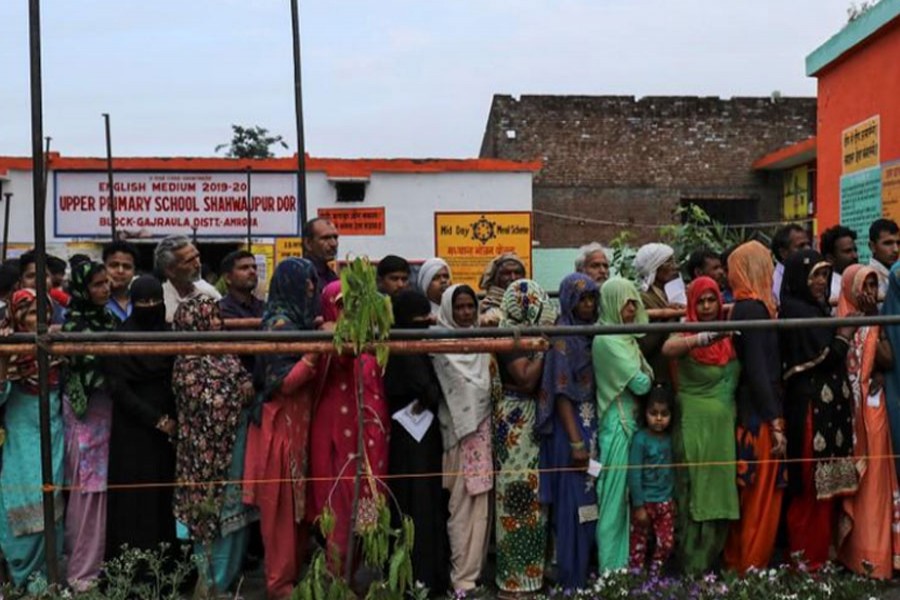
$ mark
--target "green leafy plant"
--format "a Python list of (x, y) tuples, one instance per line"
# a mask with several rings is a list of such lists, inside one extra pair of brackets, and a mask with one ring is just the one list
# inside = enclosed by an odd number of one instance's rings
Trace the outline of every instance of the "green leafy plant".
[(245, 127), (238, 125), (231, 125), (233, 136), (231, 142), (224, 144), (220, 144), (215, 147), (215, 153), (226, 149), (226, 156), (230, 158), (270, 158), (274, 156), (270, 146), (279, 146), (285, 150), (289, 147), (280, 135), (270, 135), (268, 129), (259, 126)]
[[(356, 469), (350, 530), (360, 538), (364, 563), (387, 575), (370, 586), (365, 596), (367, 600), (394, 600), (423, 597), (423, 587), (413, 587), (412, 554), (414, 539), (414, 527), (411, 519), (403, 515), (400, 528), (393, 528), (386, 494), (391, 492), (374, 475), (367, 455), (363, 437), (364, 397), (362, 378), (356, 376), (357, 435)], [(349, 344), (356, 360), (369, 349), (373, 349), (378, 363), (382, 368), (387, 364), (389, 350), (386, 344), (393, 321), (390, 299), (377, 291), (375, 269), (367, 258), (361, 257), (349, 261), (341, 273), (343, 309), (334, 331), (335, 349), (340, 354)], [(295, 589), (291, 598), (298, 600), (339, 600), (355, 597), (351, 586), (354, 546), (352, 542), (347, 557), (326, 556), (326, 550), (319, 549), (314, 555), (308, 572)], [(328, 505), (316, 522), (320, 530), (327, 540), (334, 530), (336, 516)], [(360, 507), (360, 486), (365, 484), (370, 493)], [(342, 558), (345, 573), (341, 577)]]
[(688, 204), (677, 209), (676, 216), (682, 224), (663, 226), (660, 230), (660, 236), (661, 240), (671, 245), (675, 251), (676, 258), (680, 264), (684, 263), (692, 252), (700, 248), (707, 248), (719, 254), (729, 247), (744, 242), (746, 231), (742, 228), (732, 228), (713, 219), (700, 207), (694, 204)]

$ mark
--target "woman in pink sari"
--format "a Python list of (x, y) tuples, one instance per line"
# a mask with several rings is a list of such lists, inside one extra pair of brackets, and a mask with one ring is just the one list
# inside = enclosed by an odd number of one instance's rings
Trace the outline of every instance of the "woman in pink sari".
[[(357, 470), (358, 417), (356, 392), (358, 378), (362, 379), (363, 395), (363, 478), (360, 485), (360, 495), (357, 523), (371, 517), (375, 506), (373, 493), (380, 493), (381, 481), (375, 481), (387, 472), (388, 440), (390, 419), (380, 369), (373, 355), (364, 354), (358, 358), (346, 354), (324, 356), (319, 385), (321, 392), (316, 405), (311, 432), (310, 454), (311, 500), (312, 519), (317, 518), (327, 506), (335, 515), (335, 528), (328, 538), (328, 555), (331, 566), (335, 568), (346, 559), (352, 534), (350, 530), (354, 487), (354, 476)], [(327, 324), (336, 322), (341, 312), (341, 281), (334, 281), (323, 289), (321, 300), (322, 315)]]
[[(893, 462), (889, 458), (893, 453), (885, 395), (879, 372), (891, 368), (893, 360), (890, 344), (878, 325), (859, 327), (851, 340), (847, 360), (853, 399), (854, 437), (854, 453), (860, 478), (857, 494), (843, 499), (839, 528), (839, 559), (848, 569), (880, 579), (891, 579), (893, 569), (900, 569), (900, 492)], [(876, 272), (868, 266), (853, 265), (844, 270), (837, 316), (845, 317), (857, 314), (877, 314), (878, 281)]]

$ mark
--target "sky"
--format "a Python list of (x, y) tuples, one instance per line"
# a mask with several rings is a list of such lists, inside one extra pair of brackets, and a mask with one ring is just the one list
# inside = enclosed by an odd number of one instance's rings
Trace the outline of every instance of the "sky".
[[(805, 76), (805, 57), (846, 24), (848, 0), (300, 0), (306, 152), (317, 157), (477, 157), (492, 98), (496, 94), (767, 96), (777, 90), (784, 96), (815, 96), (815, 80)], [(78, 0), (43, 0), (42, 15), (44, 133), (52, 138), (52, 149), (66, 156), (105, 156), (102, 113), (110, 112), (115, 156), (210, 156), (231, 138), (231, 124), (258, 125), (284, 137), (290, 148), (279, 155), (296, 153), (290, 0)], [(0, 155), (30, 155), (30, 105), (27, 0), (0, 2)]]

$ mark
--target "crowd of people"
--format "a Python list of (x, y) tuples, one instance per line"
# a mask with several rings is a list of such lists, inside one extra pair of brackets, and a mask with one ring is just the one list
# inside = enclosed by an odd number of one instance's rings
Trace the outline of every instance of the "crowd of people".
[[(850, 571), (885, 579), (900, 567), (900, 458), (900, 375), (892, 349), (900, 347), (900, 326), (833, 327), (820, 321), (831, 316), (900, 315), (900, 227), (882, 218), (869, 227), (870, 264), (859, 265), (855, 232), (840, 225), (824, 232), (817, 252), (804, 228), (791, 224), (777, 231), (769, 247), (752, 240), (720, 253), (699, 247), (680, 265), (672, 247), (656, 242), (640, 247), (634, 259), (636, 282), (613, 275), (607, 250), (597, 242), (584, 247), (553, 301), (514, 253), (498, 256), (487, 266), (478, 291), (454, 282), (449, 264), (435, 257), (415, 268), (399, 256), (386, 256), (377, 264), (378, 289), (390, 298), (396, 327), (404, 329), (636, 324), (673, 321), (735, 323), (729, 332), (568, 335), (551, 339), (548, 352), (391, 355), (383, 372), (373, 358), (318, 354), (53, 357), (49, 370), (53, 483), (71, 490), (56, 493), (56, 526), (71, 588), (83, 590), (102, 577), (102, 563), (126, 546), (149, 549), (189, 540), (201, 562), (200, 584), (223, 592), (234, 586), (249, 554), (262, 554), (268, 597), (289, 597), (315, 538), (326, 546), (332, 569), (346, 556), (354, 567), (353, 480), (359, 461), (380, 485), (361, 486), (360, 514), (380, 495), (389, 496), (395, 519), (407, 514), (415, 523), (414, 576), (436, 594), (476, 595), (493, 583), (504, 597), (523, 597), (553, 583), (569, 588), (584, 587), (591, 572), (628, 568), (698, 573), (767, 567), (778, 552), (814, 571), (834, 556)], [(265, 301), (259, 299), (255, 257), (244, 250), (227, 255), (221, 265), (225, 295), (201, 279), (200, 253), (188, 237), (170, 236), (157, 244), (154, 274), (136, 274), (137, 251), (124, 240), (106, 245), (101, 260), (48, 261), (49, 320), (68, 332), (215, 331), (227, 319), (258, 319), (268, 331), (333, 330), (343, 308), (340, 279), (334, 269), (339, 233), (328, 219), (313, 219), (304, 228), (304, 258), (288, 258), (276, 266)], [(13, 584), (26, 587), (45, 572), (36, 357), (27, 355), (0, 358), (0, 402), (4, 429), (0, 473), (0, 546)], [(6, 332), (34, 332), (38, 321), (34, 253), (0, 265), (0, 293), (8, 304)], [(741, 320), (818, 319), (808, 328), (741, 329)], [(327, 509), (336, 523), (323, 536), (314, 525)], [(491, 546), (496, 556), (492, 583), (484, 566)]]

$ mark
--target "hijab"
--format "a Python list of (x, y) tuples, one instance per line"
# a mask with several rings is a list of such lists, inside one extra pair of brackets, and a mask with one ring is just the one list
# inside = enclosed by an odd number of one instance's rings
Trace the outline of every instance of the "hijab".
[[(436, 374), (447, 402), (455, 435), (459, 440), (474, 432), (490, 413), (491, 403), (490, 355), (486, 353), (472, 353), (468, 354), (440, 354), (432, 356)], [(453, 302), (460, 294), (469, 294), (476, 302), (477, 315), (477, 298), (474, 291), (468, 286), (456, 284), (448, 288), (442, 297), (438, 319), (439, 326), (448, 329), (462, 329), (453, 319)]]
[[(426, 354), (396, 354), (392, 353), (389, 358), (383, 379), (391, 413), (405, 408), (412, 400), (418, 400), (421, 406), (436, 413), (440, 402), (440, 387), (436, 380), (430, 359)], [(431, 323), (427, 320), (431, 312), (431, 303), (422, 293), (416, 290), (407, 289), (402, 291), (392, 298), (392, 307), (394, 318), (394, 327), (402, 329), (427, 329)]]
[(674, 256), (674, 249), (669, 245), (658, 243), (650, 243), (640, 247), (636, 254), (633, 262), (633, 266), (637, 271), (639, 278), (640, 291), (647, 292), (654, 283), (658, 269), (671, 258)]
[[(269, 294), (262, 320), (262, 329), (268, 331), (301, 331), (312, 330), (318, 310), (318, 296), (308, 296), (308, 282), (318, 283), (314, 265), (307, 259), (292, 257), (280, 262), (274, 272), (269, 288)], [(256, 371), (258, 387), (261, 391), (261, 401), (268, 401), (280, 387), (282, 382), (297, 362), (303, 357), (299, 354), (280, 354), (278, 355), (258, 355), (256, 363)]]
[[(38, 369), (36, 356), (32, 354), (25, 355), (14, 355), (10, 357), (7, 373), (7, 380), (15, 382), (29, 394), (37, 395), (39, 391)], [(35, 290), (28, 288), (23, 288), (13, 293), (10, 300), (10, 320), (15, 332), (20, 333), (32, 333), (25, 325), (26, 316), (32, 309), (36, 308), (37, 298)], [(58, 365), (62, 362), (62, 358), (50, 356), (49, 388), (55, 390), (59, 385), (59, 369)], [(47, 308), (48, 313), (47, 320), (49, 322), (52, 311), (51, 304), (48, 297)]]
[(501, 312), (500, 327), (551, 325), (556, 321), (557, 311), (550, 301), (549, 297), (539, 284), (532, 280), (526, 279), (520, 279), (511, 283), (504, 293), (500, 305)]
[[(597, 399), (600, 416), (618, 398), (632, 378), (642, 371), (652, 375), (652, 370), (641, 353), (637, 340), (642, 334), (626, 334), (598, 335), (594, 338), (592, 351), (595, 363), (603, 367), (595, 370)], [(623, 325), (621, 312), (628, 301), (635, 301), (637, 309), (634, 324), (643, 324), (649, 321), (638, 291), (632, 282), (620, 277), (613, 277), (606, 281), (600, 290), (600, 325)]]
[[(724, 300), (718, 285), (711, 277), (701, 276), (693, 280), (687, 289), (687, 313), (686, 322), (696, 323), (700, 321), (697, 312), (697, 305), (701, 296), (710, 292), (715, 293), (719, 308), (718, 320), (724, 321)], [(708, 346), (693, 348), (690, 352), (691, 357), (700, 364), (718, 366), (724, 366), (736, 356), (731, 337), (727, 336), (720, 338)]]
[[(567, 396), (575, 405), (594, 401), (595, 388), (593, 367), (591, 357), (591, 335), (570, 335), (553, 338), (551, 348), (545, 357), (538, 411), (537, 428), (543, 433), (550, 434), (549, 428), (555, 409), (555, 400), (558, 395)], [(560, 308), (557, 324), (561, 326), (576, 325), (593, 325), (596, 320), (596, 311), (593, 319), (584, 322), (576, 316), (575, 310), (582, 296), (587, 295), (593, 296), (599, 308), (600, 288), (594, 280), (582, 273), (573, 273), (564, 278), (560, 284), (559, 296)]]
[(500, 267), (507, 262), (514, 262), (518, 264), (524, 272), (527, 272), (524, 262), (514, 253), (504, 253), (494, 258), (486, 267), (481, 277), (479, 285), (480, 289), (487, 291), (494, 287), (498, 287), (496, 280)]
[(342, 299), (342, 285), (341, 281), (337, 280), (329, 283), (323, 288), (321, 299), (321, 312), (323, 319), (327, 322), (336, 322), (341, 314), (340, 302)]
[[(165, 319), (165, 310), (163, 288), (159, 280), (151, 275), (142, 275), (132, 282), (130, 289), (130, 298), (132, 302), (132, 313), (122, 326), (122, 330), (147, 332), (156, 331), (164, 331), (168, 329)], [(136, 306), (141, 302), (154, 301), (158, 303), (153, 306)]]
[[(97, 274), (105, 271), (105, 266), (101, 263), (93, 261), (85, 261), (74, 267), (72, 271), (69, 289), (71, 297), (70, 305), (62, 328), (63, 332), (103, 332), (115, 330), (117, 322), (114, 316), (106, 310), (105, 305), (99, 306), (92, 302), (89, 288), (92, 280)], [(93, 355), (69, 357), (65, 387), (66, 395), (75, 416), (81, 419), (87, 411), (90, 396), (105, 384), (105, 376), (100, 358)]]
[[(132, 303), (132, 313), (120, 326), (120, 331), (143, 332), (169, 331), (170, 327), (166, 322), (162, 283), (152, 275), (142, 275), (133, 281), (130, 288), (130, 296)], [(170, 379), (174, 357), (158, 355), (120, 355), (107, 358), (107, 371), (112, 371), (130, 381)], [(152, 307), (138, 306), (137, 302), (158, 301), (157, 305)]]
[(770, 251), (758, 241), (750, 241), (739, 246), (728, 256), (728, 281), (735, 301), (748, 300), (754, 300), (762, 302), (765, 306), (771, 318), (776, 318), (777, 312), (777, 306), (772, 292), (774, 269)]
[[(417, 278), (417, 286), (420, 291), (427, 296), (428, 287), (441, 269), (446, 268), (450, 274), (449, 266), (442, 258), (433, 258), (426, 260), (421, 266)], [(437, 314), (440, 309), (440, 304), (431, 302), (432, 310), (432, 314)]]
[[(818, 300), (813, 296), (809, 286), (810, 277), (818, 270), (831, 267), (817, 251), (810, 249), (804, 249), (791, 254), (784, 262), (784, 272), (780, 308), (780, 317), (787, 319), (821, 318), (830, 316), (830, 308), (825, 299)], [(787, 330), (781, 333), (782, 359), (785, 371), (789, 373), (792, 368), (817, 360), (830, 345), (835, 335), (834, 329), (827, 327), (806, 327)]]

